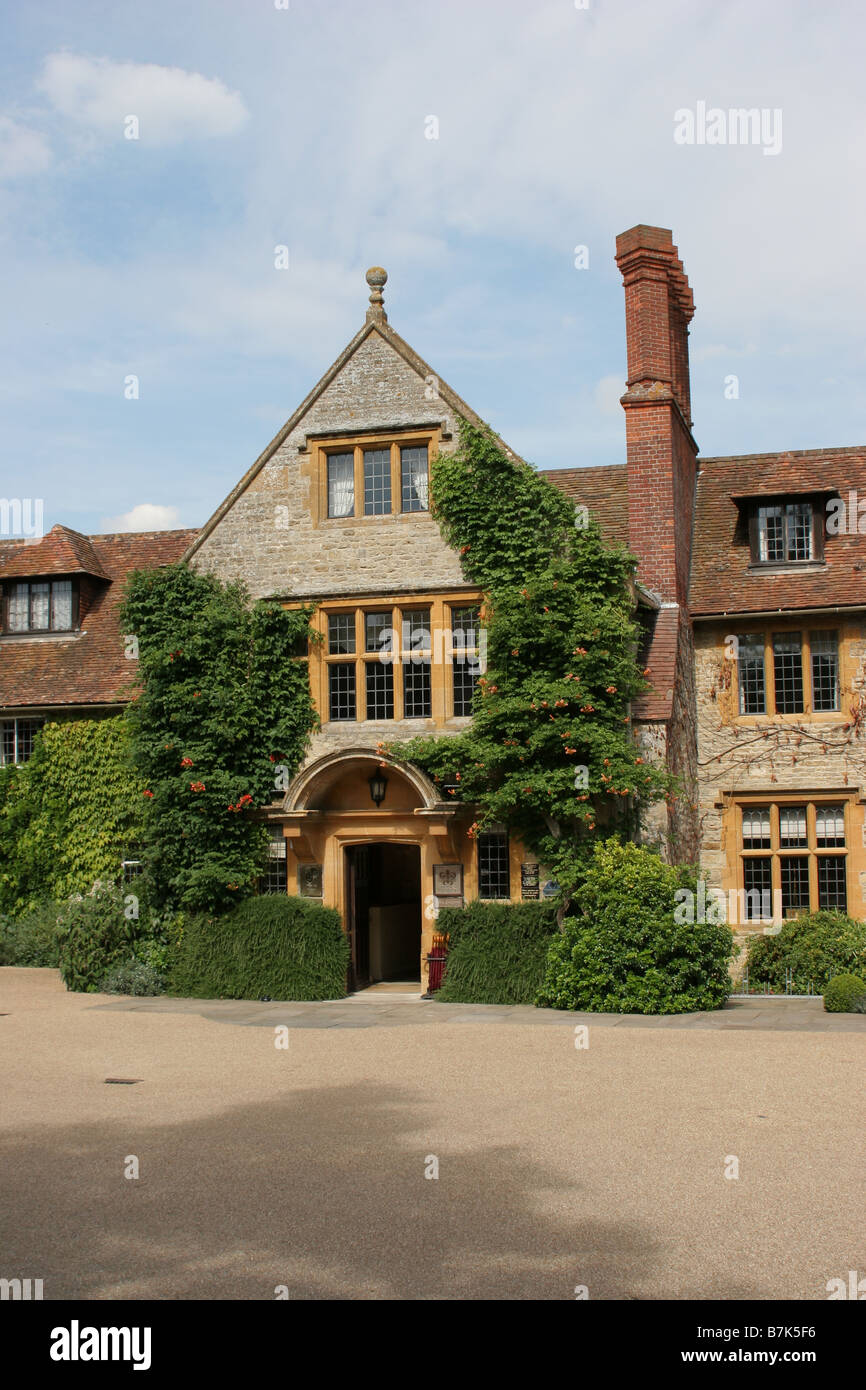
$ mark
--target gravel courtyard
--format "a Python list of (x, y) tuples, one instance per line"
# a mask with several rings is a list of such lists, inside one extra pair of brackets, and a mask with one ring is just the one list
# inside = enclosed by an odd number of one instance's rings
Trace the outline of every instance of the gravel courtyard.
[[(43, 1278), (45, 1299), (272, 1299), (281, 1285), (292, 1299), (572, 1299), (581, 1285), (592, 1299), (827, 1299), (827, 1280), (866, 1270), (866, 1090), (866, 1017), (824, 1015), (820, 1002), (750, 1001), (711, 1015), (659, 1021), (427, 1003), (385, 994), (320, 1005), (119, 999), (66, 993), (55, 971), (0, 968), (1, 1277)], [(588, 1047), (575, 1047), (575, 1026), (588, 1025)]]

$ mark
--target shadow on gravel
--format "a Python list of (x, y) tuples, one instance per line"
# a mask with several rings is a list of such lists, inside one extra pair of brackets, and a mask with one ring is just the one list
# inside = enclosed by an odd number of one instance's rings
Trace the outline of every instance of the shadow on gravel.
[[(2, 1275), (44, 1278), (46, 1298), (155, 1298), (274, 1299), (276, 1286), (286, 1285), (291, 1299), (572, 1299), (576, 1285), (587, 1285), (591, 1298), (631, 1298), (637, 1282), (651, 1275), (660, 1253), (650, 1232), (637, 1224), (594, 1216), (577, 1164), (572, 1185), (510, 1146), (453, 1153), (435, 1118), (397, 1086), (371, 1084), (304, 1091), (276, 1101), (229, 1109), (207, 1120), (153, 1127), (130, 1120), (5, 1135), (2, 1145)], [(124, 1159), (133, 1153), (140, 1160), (140, 1179), (123, 1178)], [(535, 1195), (540, 1191), (557, 1206), (556, 1219), (539, 1213)], [(439, 1157), (439, 1180), (424, 1179), (428, 1154)], [(703, 1296), (761, 1296), (760, 1290), (727, 1290)]]

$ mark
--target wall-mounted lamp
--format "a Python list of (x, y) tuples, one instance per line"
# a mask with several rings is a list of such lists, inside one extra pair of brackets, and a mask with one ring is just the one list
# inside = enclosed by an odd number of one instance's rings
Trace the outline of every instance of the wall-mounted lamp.
[(388, 779), (380, 772), (374, 772), (369, 779), (369, 784), (371, 797), (376, 806), (380, 806), (385, 797)]

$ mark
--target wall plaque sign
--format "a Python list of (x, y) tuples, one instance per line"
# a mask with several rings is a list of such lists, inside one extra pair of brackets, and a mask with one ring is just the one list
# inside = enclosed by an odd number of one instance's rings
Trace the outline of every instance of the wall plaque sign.
[(298, 868), (298, 890), (300, 896), (312, 898), (323, 898), (323, 869), (321, 865), (309, 864), (301, 864)]
[(539, 900), (539, 864), (535, 862), (525, 862), (520, 865), (521, 879), (521, 896), (523, 900)]

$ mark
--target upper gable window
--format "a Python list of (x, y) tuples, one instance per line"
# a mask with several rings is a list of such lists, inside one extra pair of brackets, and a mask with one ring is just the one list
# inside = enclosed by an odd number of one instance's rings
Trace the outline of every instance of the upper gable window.
[(6, 633), (31, 633), (74, 630), (77, 619), (77, 583), (70, 579), (52, 580), (38, 579), (23, 581), (13, 581), (5, 585), (3, 627)]
[(322, 446), (323, 472), (323, 488), (326, 499), (326, 516), (331, 519), (383, 516), (425, 512), (429, 511), (429, 468), (431, 443), (430, 436), (420, 439), (416, 435), (393, 440), (363, 439), (357, 443)]
[(763, 565), (785, 565), (812, 561), (821, 558), (819, 527), (821, 518), (815, 512), (811, 501), (798, 501), (759, 505), (754, 515), (752, 530), (752, 563)]

